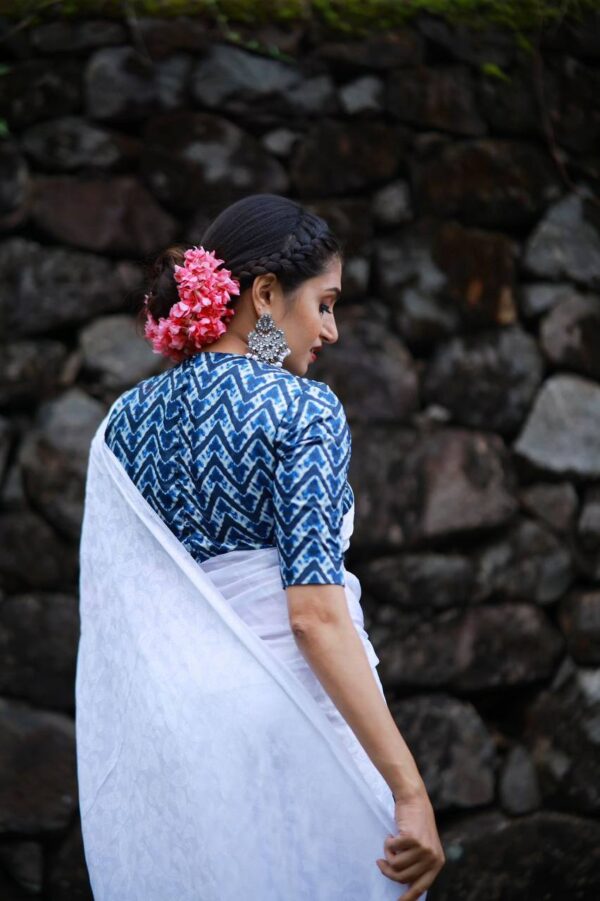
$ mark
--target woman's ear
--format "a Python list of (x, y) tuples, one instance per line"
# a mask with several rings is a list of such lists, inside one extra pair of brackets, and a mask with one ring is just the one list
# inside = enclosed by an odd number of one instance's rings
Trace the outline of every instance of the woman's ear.
[(252, 301), (257, 317), (266, 312), (271, 312), (275, 299), (277, 280), (277, 276), (273, 273), (267, 273), (256, 277), (252, 286)]

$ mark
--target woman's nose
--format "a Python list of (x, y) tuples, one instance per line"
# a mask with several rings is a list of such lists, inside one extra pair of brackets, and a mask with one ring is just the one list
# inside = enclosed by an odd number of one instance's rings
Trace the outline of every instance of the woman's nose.
[(324, 342), (331, 343), (335, 343), (338, 339), (338, 332), (334, 317), (331, 313), (327, 318), (327, 322), (324, 322), (321, 336)]

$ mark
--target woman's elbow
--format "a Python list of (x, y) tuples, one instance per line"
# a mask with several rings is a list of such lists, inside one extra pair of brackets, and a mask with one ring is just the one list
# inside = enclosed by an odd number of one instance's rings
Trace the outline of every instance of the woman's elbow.
[(288, 612), (291, 629), (295, 636), (300, 639), (306, 639), (326, 628), (338, 625), (349, 615), (344, 587), (340, 585), (299, 585), (286, 587), (286, 592), (288, 603)]

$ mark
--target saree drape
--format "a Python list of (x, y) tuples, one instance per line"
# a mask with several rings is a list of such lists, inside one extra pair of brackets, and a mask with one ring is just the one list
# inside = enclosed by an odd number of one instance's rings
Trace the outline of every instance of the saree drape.
[[(77, 759), (80, 812), (86, 862), (95, 901), (375, 901), (397, 900), (407, 887), (385, 878), (376, 865), (386, 834), (396, 832), (390, 791), (313, 676), (298, 664), (297, 648), (280, 600), (286, 596), (277, 580), (277, 548), (223, 554), (199, 565), (143, 497), (103, 439), (108, 415), (98, 428), (90, 447), (80, 548), (80, 634), (75, 687)], [(349, 609), (369, 654), (375, 655), (366, 636), (352, 574), (346, 574)]]

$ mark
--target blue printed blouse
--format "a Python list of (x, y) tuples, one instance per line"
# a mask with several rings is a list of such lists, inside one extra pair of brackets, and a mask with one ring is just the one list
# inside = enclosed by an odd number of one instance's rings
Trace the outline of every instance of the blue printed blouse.
[(200, 562), (226, 551), (278, 547), (282, 584), (344, 584), (341, 520), (355, 501), (347, 478), (351, 451), (351, 438), (343, 407), (334, 392), (324, 383), (295, 375), (284, 369), (234, 353), (202, 351), (163, 373), (144, 380), (121, 395), (112, 405), (104, 439), (142, 494), (195, 559)]

